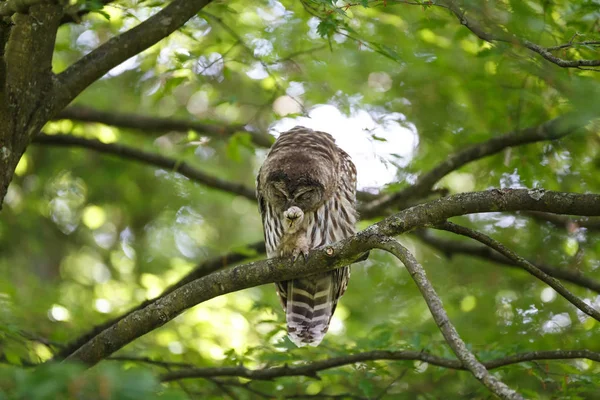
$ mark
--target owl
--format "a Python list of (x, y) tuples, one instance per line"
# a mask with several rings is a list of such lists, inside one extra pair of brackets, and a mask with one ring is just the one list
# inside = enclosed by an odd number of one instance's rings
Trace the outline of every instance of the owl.
[[(356, 169), (348, 154), (338, 147), (330, 134), (303, 127), (297, 126), (286, 132), (282, 133), (271, 148), (258, 174), (257, 181), (257, 197), (261, 214), (268, 257), (292, 257), (297, 263), (299, 257), (306, 258), (309, 250), (339, 241), (354, 234), (357, 216), (355, 211), (356, 193)], [(290, 340), (300, 347), (307, 345), (316, 346), (321, 342), (327, 330), (339, 299), (346, 290), (350, 274), (350, 266), (297, 279), (276, 283), (277, 293), (286, 314), (287, 329)]]

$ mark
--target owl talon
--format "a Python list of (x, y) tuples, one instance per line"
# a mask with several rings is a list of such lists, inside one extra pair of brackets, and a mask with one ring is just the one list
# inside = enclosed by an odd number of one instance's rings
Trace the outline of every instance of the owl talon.
[(301, 252), (304, 259), (304, 261), (305, 263), (308, 259), (309, 252), (308, 249), (306, 249)]
[(301, 254), (304, 261), (305, 262), (306, 262), (308, 258), (309, 250), (308, 248), (298, 248), (298, 247), (293, 249), (292, 254), (292, 258), (293, 262), (297, 261)]

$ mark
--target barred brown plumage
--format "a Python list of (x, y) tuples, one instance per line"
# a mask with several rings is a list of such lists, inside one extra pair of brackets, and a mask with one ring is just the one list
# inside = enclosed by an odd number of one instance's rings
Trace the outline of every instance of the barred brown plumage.
[[(356, 214), (355, 209), (356, 185), (356, 169), (348, 154), (338, 147), (330, 134), (303, 127), (298, 126), (281, 134), (272, 147), (257, 176), (257, 197), (262, 218), (268, 257), (306, 255), (310, 249), (339, 241), (355, 233)], [(345, 292), (350, 274), (350, 266), (276, 284), (278, 295), (285, 311), (289, 337), (298, 346), (310, 345), (318, 346), (327, 331), (338, 300)]]

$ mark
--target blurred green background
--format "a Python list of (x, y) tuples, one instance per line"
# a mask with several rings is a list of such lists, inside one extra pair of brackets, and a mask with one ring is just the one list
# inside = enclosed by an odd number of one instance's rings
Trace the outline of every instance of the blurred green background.
[[(420, 175), (465, 146), (548, 121), (571, 110), (597, 112), (600, 75), (598, 71), (562, 68), (512, 43), (487, 43), (477, 38), (445, 8), (400, 1), (360, 2), (347, 7), (327, 1), (233, 1), (212, 3), (176, 33), (118, 67), (79, 96), (74, 104), (114, 113), (128, 113), (211, 123), (223, 127), (242, 125), (249, 131), (274, 134), (298, 123), (306, 124), (314, 110), (328, 110), (310, 118), (316, 127), (343, 121), (354, 130), (333, 132), (342, 146), (365, 140), (387, 150), (385, 156), (364, 148), (365, 163), (357, 163), (365, 191), (390, 192), (409, 186)], [(491, 394), (468, 373), (410, 361), (360, 363), (319, 373), (322, 379), (292, 377), (263, 381), (196, 379), (160, 385), (157, 378), (166, 368), (137, 362), (105, 361), (85, 375), (77, 365), (48, 365), (33, 370), (28, 364), (44, 362), (62, 345), (100, 323), (160, 294), (202, 261), (262, 240), (262, 228), (256, 204), (242, 197), (206, 187), (174, 172), (83, 149), (59, 148), (32, 144), (20, 162), (0, 217), (0, 398), (46, 399), (233, 398), (336, 398), (434, 399), (491, 398)], [(285, 336), (284, 317), (272, 284), (242, 291), (206, 301), (118, 352), (122, 355), (207, 366), (243, 365), (249, 368), (290, 364), (375, 349), (427, 351), (444, 357), (453, 357), (405, 268), (389, 255), (373, 251), (369, 260), (354, 267), (348, 291), (340, 302), (329, 333), (320, 347), (296, 349)], [(410, 235), (399, 237), (423, 265), (461, 336), (480, 359), (486, 360), (523, 351), (567, 349), (598, 350), (599, 323), (577, 311), (547, 286), (521, 271), (465, 255), (448, 256)], [(503, 187), (523, 187), (576, 192), (600, 192), (600, 125), (592, 123), (559, 141), (515, 147), (460, 168), (438, 183), (452, 193)], [(128, 146), (185, 161), (204, 172), (250, 187), (267, 150), (254, 144), (244, 129), (219, 141), (194, 131), (153, 132), (62, 119), (47, 124), (44, 133), (69, 134)], [(507, 32), (545, 47), (599, 39), (600, 2), (594, 1), (515, 1), (462, 1), (468, 16), (493, 30)], [(600, 279), (600, 243), (597, 230), (558, 226), (523, 215), (490, 213), (454, 219), (493, 236), (526, 258)], [(600, 366), (587, 360), (520, 363), (493, 372), (529, 399), (590, 399), (599, 396)], [(80, 24), (64, 24), (58, 32), (53, 71), (59, 72), (103, 42), (162, 9), (162, 2), (121, 0), (86, 16)], [(598, 45), (576, 45), (553, 53), (565, 59), (599, 59)], [(599, 308), (599, 293), (570, 284), (572, 291)], [(455, 236), (433, 232), (445, 238), (464, 241)], [(361, 229), (377, 220), (362, 220)], [(250, 252), (250, 260), (266, 256)]]

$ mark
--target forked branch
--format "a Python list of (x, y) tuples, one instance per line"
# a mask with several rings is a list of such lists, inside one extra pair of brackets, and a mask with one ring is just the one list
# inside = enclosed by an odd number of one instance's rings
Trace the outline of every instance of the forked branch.
[(425, 271), (411, 253), (396, 240), (392, 238), (382, 238), (375, 246), (375, 247), (388, 251), (398, 258), (405, 266), (421, 292), (435, 321), (447, 342), (463, 366), (467, 369), (484, 385), (494, 394), (503, 399), (523, 399), (523, 397), (487, 371), (486, 367), (469, 351), (465, 343), (460, 337), (458, 333), (450, 321), (440, 299), (435, 290), (427, 278)]
[(94, 337), (73, 353), (67, 359), (93, 365), (137, 338), (166, 323), (188, 308), (220, 295), (268, 283), (285, 280), (329, 270), (353, 263), (369, 250), (379, 246), (379, 239), (385, 236), (393, 236), (423, 226), (439, 223), (453, 216), (482, 212), (500, 211), (530, 210), (581, 215), (600, 215), (600, 195), (532, 191), (524, 189), (509, 189), (459, 194), (416, 206), (389, 217), (349, 238), (326, 247), (313, 250), (305, 263), (294, 263), (287, 259), (272, 259), (260, 261), (216, 272), (200, 279), (194, 280), (143, 308), (128, 315)]

